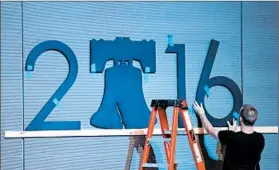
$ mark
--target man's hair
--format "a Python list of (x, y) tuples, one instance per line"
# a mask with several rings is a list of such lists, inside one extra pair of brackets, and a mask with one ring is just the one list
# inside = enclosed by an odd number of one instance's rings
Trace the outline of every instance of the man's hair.
[(247, 126), (253, 126), (258, 117), (258, 112), (256, 108), (248, 104), (246, 104), (242, 106), (240, 110), (240, 117), (242, 117), (243, 123)]

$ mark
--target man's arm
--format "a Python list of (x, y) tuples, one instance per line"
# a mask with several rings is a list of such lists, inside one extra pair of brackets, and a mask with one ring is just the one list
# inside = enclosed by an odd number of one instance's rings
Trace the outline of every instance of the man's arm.
[(203, 109), (202, 103), (200, 106), (196, 101), (193, 106), (194, 108), (194, 109), (199, 116), (203, 125), (203, 126), (209, 135), (215, 138), (215, 139), (219, 140), (218, 135), (219, 130), (214, 129), (214, 128), (210, 122), (208, 120), (205, 114), (204, 107)]
[(209, 135), (213, 137), (217, 140), (219, 140), (218, 138), (218, 134), (219, 130), (216, 130), (208, 120), (206, 116), (204, 115), (200, 115), (200, 118), (202, 122), (203, 126)]
[[(216, 130), (212, 125), (207, 118), (205, 114), (205, 111), (202, 105), (202, 103), (199, 105), (196, 101), (193, 106), (194, 109), (199, 116), (203, 125), (203, 126), (209, 135), (213, 137), (217, 140), (220, 141), (219, 136), (218, 137), (219, 130)], [(233, 118), (233, 122), (232, 126), (229, 122), (227, 122), (228, 126), (228, 130), (236, 132), (238, 127), (237, 126), (236, 120), (234, 119)], [(224, 136), (223, 134), (222, 136)]]

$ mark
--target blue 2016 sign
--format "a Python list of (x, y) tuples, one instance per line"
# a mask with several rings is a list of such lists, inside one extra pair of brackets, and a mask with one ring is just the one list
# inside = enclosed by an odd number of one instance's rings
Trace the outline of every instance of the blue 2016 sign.
[[(148, 127), (149, 118), (150, 112), (143, 98), (141, 76), (141, 70), (132, 66), (133, 59), (139, 61), (143, 72), (148, 73), (156, 73), (156, 64), (155, 41), (132, 41), (128, 38), (117, 38), (111, 41), (101, 40), (92, 40), (90, 43), (90, 72), (98, 73), (103, 72), (105, 64), (108, 60), (114, 60), (114, 66), (105, 70), (106, 82), (105, 94), (100, 107), (98, 111), (92, 115), (90, 122), (92, 126), (105, 129), (122, 129), (144, 128)], [(78, 72), (78, 64), (77, 59), (73, 51), (65, 44), (59, 41), (51, 40), (40, 43), (34, 47), (27, 58), (25, 69), (26, 72), (34, 71), (36, 61), (42, 53), (52, 50), (60, 52), (67, 60), (69, 67), (69, 71), (68, 76), (26, 128), (26, 130), (80, 130), (81, 126), (81, 121), (64, 121), (46, 122), (45, 120), (75, 82)], [(204, 103), (205, 96), (210, 88), (216, 86), (222, 86), (228, 89), (231, 93), (234, 100), (234, 104), (230, 113), (225, 117), (221, 119), (217, 119), (211, 116), (206, 109), (206, 115), (213, 126), (226, 126), (226, 122), (231, 120), (234, 112), (238, 112), (243, 103), (242, 95), (240, 89), (234, 81), (224, 76), (219, 76), (210, 78), (210, 75), (219, 45), (219, 41), (211, 40), (209, 48), (201, 75), (196, 94), (196, 100), (200, 103)], [(176, 53), (177, 61), (177, 98), (182, 99), (186, 99), (185, 68), (185, 44), (168, 44), (165, 53)], [(125, 83), (130, 88), (134, 88), (133, 93), (127, 92), (118, 84)], [(179, 123), (179, 127), (184, 127), (180, 118)], [(122, 77), (120, 82), (119, 77)]]

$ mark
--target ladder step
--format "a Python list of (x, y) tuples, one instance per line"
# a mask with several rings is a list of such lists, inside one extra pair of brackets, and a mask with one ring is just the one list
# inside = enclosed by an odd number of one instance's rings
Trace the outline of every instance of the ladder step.
[(171, 142), (171, 138), (163, 138), (163, 141), (166, 142)]
[[(171, 138), (163, 138), (163, 141), (166, 142), (171, 142)], [(148, 138), (148, 142), (152, 144), (153, 140), (152, 142), (152, 138)]]
[(166, 130), (164, 131), (166, 135), (171, 135), (171, 130)]
[[(184, 135), (188, 133), (184, 131), (177, 131), (177, 135)], [(172, 131), (173, 130), (164, 130), (165, 134), (167, 135), (171, 135)]]
[(171, 100), (173, 99), (154, 99), (156, 100), (152, 100), (151, 103), (151, 107), (155, 106), (168, 107), (168, 106), (181, 107), (187, 109), (188, 109), (187, 104), (185, 100), (177, 99)]
[(159, 164), (155, 163), (144, 163), (142, 167), (145, 168), (159, 168)]
[[(156, 163), (144, 163), (142, 167), (145, 168), (167, 168), (168, 167), (167, 164), (159, 163), (160, 164)], [(179, 164), (175, 162), (176, 167), (177, 165)]]

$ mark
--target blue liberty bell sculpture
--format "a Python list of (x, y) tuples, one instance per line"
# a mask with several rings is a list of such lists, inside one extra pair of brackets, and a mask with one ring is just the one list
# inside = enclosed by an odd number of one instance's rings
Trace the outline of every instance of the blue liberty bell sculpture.
[[(105, 129), (122, 129), (123, 127), (127, 129), (144, 128), (148, 127), (150, 115), (150, 111), (145, 101), (142, 88), (142, 71), (145, 73), (155, 73), (156, 69), (156, 56), (155, 41), (132, 41), (128, 38), (122, 38), (118, 37), (114, 40), (91, 40), (90, 45), (90, 56), (91, 72), (101, 73), (104, 69), (106, 62), (110, 60), (114, 60), (114, 66), (105, 70), (105, 85), (104, 96), (97, 112), (92, 115), (90, 122), (92, 126)], [(133, 60), (140, 61), (141, 69), (133, 67)]]

